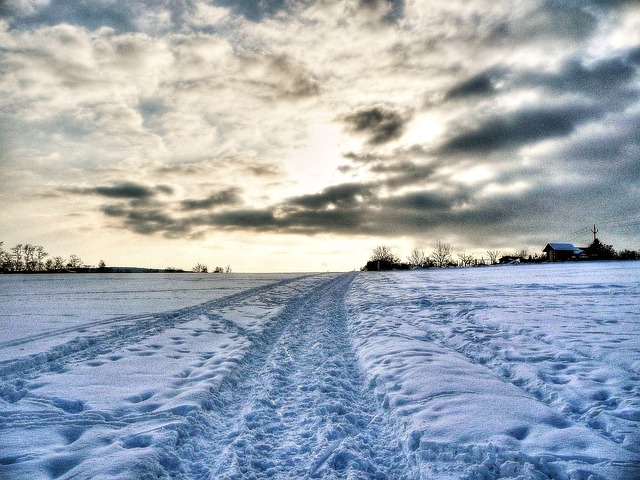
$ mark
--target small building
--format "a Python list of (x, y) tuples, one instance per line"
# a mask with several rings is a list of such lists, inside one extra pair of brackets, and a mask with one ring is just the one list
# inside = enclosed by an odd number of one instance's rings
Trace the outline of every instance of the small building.
[(553, 262), (567, 260), (576, 260), (586, 257), (585, 252), (581, 249), (569, 243), (548, 243), (542, 251), (547, 255), (549, 261)]

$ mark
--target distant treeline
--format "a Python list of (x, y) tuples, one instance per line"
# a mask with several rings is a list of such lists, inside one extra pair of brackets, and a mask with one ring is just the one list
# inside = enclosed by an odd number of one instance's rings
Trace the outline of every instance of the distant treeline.
[[(18, 244), (6, 251), (3, 247), (3, 242), (0, 242), (0, 273), (186, 273), (183, 269), (168, 267), (164, 269), (157, 269), (134, 267), (110, 267), (102, 260), (95, 266), (85, 264), (80, 257), (74, 254), (70, 255), (68, 259), (60, 256), (50, 257), (42, 245)], [(208, 273), (208, 267), (198, 262), (190, 272), (199, 273)], [(213, 273), (231, 273), (231, 266), (224, 267), (216, 267)]]
[[(365, 266), (361, 270), (368, 271), (391, 270), (407, 270), (415, 268), (437, 268), (483, 266), (490, 265), (516, 263), (544, 263), (550, 261), (545, 253), (530, 255), (526, 250), (505, 254), (497, 250), (486, 251), (487, 257), (482, 256), (478, 258), (471, 254), (459, 253), (454, 256), (451, 244), (438, 239), (434, 245), (430, 254), (420, 247), (415, 247), (405, 261), (398, 257), (389, 246), (379, 246), (374, 248), (370, 257)], [(584, 254), (579, 260), (640, 260), (640, 250), (636, 251), (627, 249), (620, 251), (616, 251), (613, 246), (602, 243), (597, 237), (589, 246), (582, 249)]]

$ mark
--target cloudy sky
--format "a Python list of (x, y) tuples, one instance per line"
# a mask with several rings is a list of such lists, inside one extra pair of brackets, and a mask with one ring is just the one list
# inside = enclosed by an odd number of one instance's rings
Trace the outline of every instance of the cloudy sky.
[(549, 240), (588, 244), (592, 223), (598, 224), (601, 240), (619, 249), (640, 247), (640, 4), (633, 0), (145, 0), (0, 0), (0, 239), (6, 248), (19, 243), (40, 244), (52, 255), (78, 254), (86, 263), (190, 268), (197, 262), (244, 271), (304, 271), (349, 270), (363, 266), (373, 247), (386, 243), (404, 258), (415, 245), (430, 248), (438, 238), (451, 243), (455, 253), (486, 255), (486, 250), (539, 252)]

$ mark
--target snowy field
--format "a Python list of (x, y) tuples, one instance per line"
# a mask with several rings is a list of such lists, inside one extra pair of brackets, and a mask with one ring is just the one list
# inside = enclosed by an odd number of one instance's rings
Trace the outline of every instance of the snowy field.
[(296, 479), (300, 478), (359, 479), (506, 479), (637, 480), (640, 476), (640, 265), (636, 261), (401, 272), (297, 275), (8, 275), (0, 276), (0, 479)]

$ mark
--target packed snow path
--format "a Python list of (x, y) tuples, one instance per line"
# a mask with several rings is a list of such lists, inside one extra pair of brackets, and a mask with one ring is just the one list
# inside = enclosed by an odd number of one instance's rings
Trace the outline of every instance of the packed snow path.
[(240, 379), (229, 383), (215, 395), (206, 434), (188, 439), (179, 450), (183, 456), (182, 469), (193, 456), (198, 462), (188, 470), (189, 477), (211, 472), (210, 478), (221, 479), (272, 478), (289, 479), (302, 478), (405, 479), (407, 465), (401, 449), (390, 428), (388, 418), (377, 407), (372, 393), (366, 390), (348, 339), (344, 299), (353, 275), (346, 275), (321, 285), (287, 305), (281, 316), (281, 322), (272, 331), (265, 342), (254, 349), (239, 372)]

